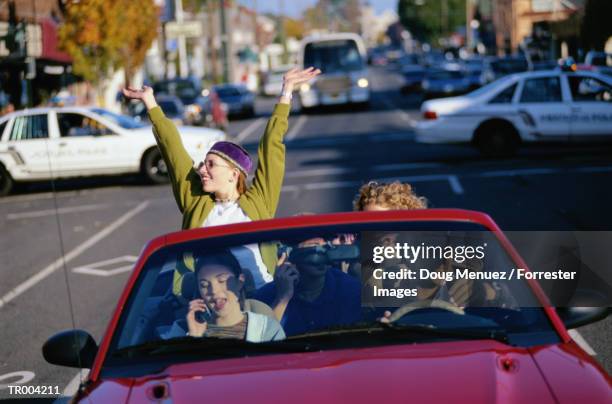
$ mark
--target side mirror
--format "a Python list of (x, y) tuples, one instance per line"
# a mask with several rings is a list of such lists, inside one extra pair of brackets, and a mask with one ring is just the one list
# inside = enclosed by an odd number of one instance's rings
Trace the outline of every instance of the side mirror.
[(599, 321), (605, 318), (609, 315), (610, 307), (568, 307), (566, 308), (557, 308), (557, 312), (564, 323), (565, 327), (568, 329), (572, 329), (576, 328)]
[(56, 365), (80, 368), (91, 368), (98, 350), (98, 346), (90, 334), (82, 330), (74, 329), (61, 332), (53, 336), (46, 341), (42, 348), (43, 356), (47, 362)]

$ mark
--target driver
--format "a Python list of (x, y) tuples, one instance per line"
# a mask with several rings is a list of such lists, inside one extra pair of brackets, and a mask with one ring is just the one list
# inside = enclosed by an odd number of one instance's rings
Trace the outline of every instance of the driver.
[(256, 290), (252, 297), (270, 305), (288, 335), (302, 334), (310, 331), (327, 327), (358, 322), (361, 316), (360, 305), (360, 281), (336, 268), (332, 268), (325, 251), (330, 247), (323, 238), (312, 238), (298, 243), (288, 256), (285, 252), (281, 257), (272, 282)]

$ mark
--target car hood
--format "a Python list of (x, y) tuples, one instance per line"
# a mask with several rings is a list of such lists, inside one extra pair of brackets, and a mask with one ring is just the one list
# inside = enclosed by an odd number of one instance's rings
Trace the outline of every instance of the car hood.
[(431, 100), (424, 102), (421, 107), (421, 111), (434, 111), (439, 114), (443, 114), (455, 112), (468, 106), (472, 103), (468, 98), (464, 97), (451, 97), (449, 98)]
[[(236, 359), (218, 360), (172, 365), (154, 377), (114, 380), (102, 382), (88, 395), (92, 402), (104, 402), (104, 395), (129, 398), (129, 402), (142, 402), (150, 400), (152, 391), (160, 385), (164, 386), (169, 399), (178, 402), (204, 402), (243, 403), (247, 398), (250, 403), (289, 402), (436, 402), (503, 403), (526, 402), (550, 403), (555, 402), (576, 402), (575, 398), (580, 394), (590, 396), (592, 402), (598, 402), (609, 393), (609, 386), (601, 372), (592, 362), (575, 359), (579, 352), (550, 346), (539, 349), (537, 363), (528, 349), (512, 347), (493, 341), (462, 341), (411, 345), (400, 345), (372, 348), (264, 356)], [(544, 366), (546, 371), (558, 376), (544, 378), (538, 366)], [(568, 394), (568, 390), (576, 391), (574, 395)]]

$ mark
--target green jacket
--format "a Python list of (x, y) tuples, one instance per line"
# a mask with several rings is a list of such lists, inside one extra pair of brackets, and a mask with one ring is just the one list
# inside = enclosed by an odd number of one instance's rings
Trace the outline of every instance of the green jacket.
[[(155, 107), (148, 112), (159, 148), (168, 168), (174, 196), (180, 211), (183, 215), (182, 229), (191, 229), (201, 227), (214, 205), (213, 195), (203, 191), (201, 181), (191, 158), (183, 146), (178, 130), (172, 121), (166, 118), (160, 107)], [(288, 127), (288, 118), (290, 105), (278, 103), (275, 107), (258, 146), (258, 162), (252, 185), (238, 200), (239, 205), (251, 220), (269, 219), (274, 217), (278, 206), (285, 168), (285, 148), (282, 139)], [(276, 246), (271, 244), (259, 245), (263, 261), (269, 272), (273, 275), (277, 259)], [(174, 283), (176, 292), (182, 277), (175, 274)], [(193, 263), (188, 258), (185, 263), (188, 270), (193, 271)]]

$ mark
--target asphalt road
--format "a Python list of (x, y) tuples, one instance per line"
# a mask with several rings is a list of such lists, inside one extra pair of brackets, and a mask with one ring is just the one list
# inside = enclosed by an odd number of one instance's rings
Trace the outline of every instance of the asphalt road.
[[(388, 70), (375, 68), (370, 75), (374, 93), (370, 110), (354, 112), (347, 108), (336, 108), (304, 115), (294, 112), (286, 138), (287, 150), (286, 175), (278, 216), (287, 216), (302, 212), (324, 213), (351, 210), (353, 198), (360, 185), (370, 180), (399, 180), (412, 182), (418, 194), (426, 196), (431, 207), (458, 207), (486, 212), (505, 230), (612, 230), (612, 192), (608, 189), (612, 179), (612, 146), (591, 145), (573, 146), (552, 145), (524, 147), (513, 159), (494, 160), (482, 158), (469, 146), (414, 144), (412, 125), (418, 117), (419, 96), (400, 96), (400, 78)], [(179, 229), (180, 217), (168, 185), (148, 186), (135, 177), (109, 177), (27, 185), (20, 187), (15, 195), (0, 199), (0, 298), (0, 399), (9, 397), (6, 385), (16, 383), (57, 386), (61, 392), (77, 374), (77, 370), (49, 365), (42, 359), (41, 346), (49, 336), (63, 329), (78, 328), (87, 330), (99, 341), (125, 282), (131, 265), (145, 243), (153, 237)], [(275, 100), (259, 98), (256, 118), (231, 122), (230, 137), (254, 151)], [(578, 330), (609, 373), (612, 369), (612, 346), (608, 343), (612, 332), (612, 320), (608, 319)]]

